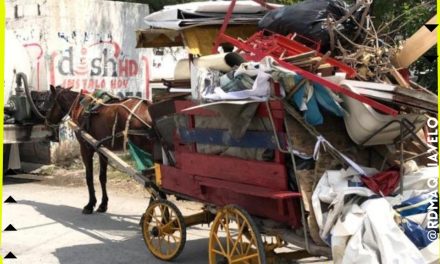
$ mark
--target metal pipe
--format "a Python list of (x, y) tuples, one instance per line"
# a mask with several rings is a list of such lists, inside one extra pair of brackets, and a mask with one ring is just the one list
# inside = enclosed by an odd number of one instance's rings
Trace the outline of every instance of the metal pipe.
[(30, 91), (27, 80), (27, 76), (24, 73), (20, 72), (16, 74), (16, 76), (17, 86), (21, 85), (21, 79), (23, 82), (24, 88), (27, 99), (28, 102), (31, 107), (32, 112), (40, 119), (44, 120), (46, 117), (39, 111), (34, 102), (32, 99)]

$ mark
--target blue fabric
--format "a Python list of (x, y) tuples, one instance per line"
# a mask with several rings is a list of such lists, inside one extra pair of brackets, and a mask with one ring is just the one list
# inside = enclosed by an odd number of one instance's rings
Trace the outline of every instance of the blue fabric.
[[(344, 113), (340, 105), (334, 100), (329, 92), (326, 88), (319, 84), (313, 83), (313, 94), (310, 99), (306, 104), (308, 109), (304, 113), (304, 117), (306, 122), (312, 125), (319, 125), (323, 124), (324, 120), (323, 116), (320, 109), (321, 108), (339, 117), (343, 117)], [(295, 104), (299, 110), (305, 99), (304, 97), (306, 90), (306, 84), (303, 84), (294, 94), (292, 100), (293, 104)], [(302, 76), (296, 75), (294, 79), (297, 84), (304, 78)]]
[(403, 228), (405, 234), (413, 243), (418, 249), (422, 249), (429, 245), (432, 241), (428, 239), (428, 230), (425, 229), (416, 223), (408, 219), (405, 219), (401, 225)]
[(314, 84), (314, 95), (316, 95), (316, 98), (318, 102), (321, 107), (339, 117), (343, 117), (344, 113), (341, 107), (332, 97), (329, 91), (321, 85), (319, 84)]
[[(417, 214), (426, 213), (428, 212), (428, 208), (434, 201), (431, 200), (435, 197), (439, 197), (437, 191), (436, 194), (430, 193), (424, 194), (410, 198), (410, 199), (404, 201), (400, 204), (393, 207), (393, 208), (399, 212), (402, 217), (405, 217)], [(419, 204), (415, 207), (413, 206), (417, 204)]]
[[(318, 125), (323, 123), (323, 117), (319, 109), (315, 94), (310, 99), (306, 104), (307, 105), (307, 109), (304, 113), (304, 117), (306, 122), (312, 125)], [(302, 104), (305, 99), (304, 97), (306, 89), (306, 85), (303, 85), (296, 91), (293, 97), (294, 104), (299, 108), (300, 108)]]

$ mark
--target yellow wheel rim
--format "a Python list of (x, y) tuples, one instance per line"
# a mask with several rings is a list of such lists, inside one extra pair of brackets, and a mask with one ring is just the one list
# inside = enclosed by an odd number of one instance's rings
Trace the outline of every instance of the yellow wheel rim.
[(180, 212), (175, 205), (167, 201), (158, 200), (152, 203), (147, 209), (143, 217), (142, 230), (145, 243), (152, 254), (156, 257), (163, 260), (170, 260), (178, 256), (181, 252), (186, 241), (186, 231), (182, 214)]
[(264, 249), (259, 232), (250, 216), (242, 209), (236, 206), (228, 206), (219, 210), (211, 228), (209, 243), (209, 264), (265, 264), (265, 256)]

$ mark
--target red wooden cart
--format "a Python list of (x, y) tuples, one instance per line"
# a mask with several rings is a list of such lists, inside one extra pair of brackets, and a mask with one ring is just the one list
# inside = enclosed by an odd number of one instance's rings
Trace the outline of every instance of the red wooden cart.
[[(172, 260), (180, 254), (185, 244), (187, 227), (204, 223), (211, 224), (209, 243), (209, 263), (280, 263), (275, 261), (281, 258), (288, 259), (302, 258), (308, 254), (324, 256), (330, 256), (330, 248), (316, 245), (310, 240), (304, 227), (305, 217), (300, 192), (291, 190), (289, 186), (289, 175), (287, 163), (291, 161), (289, 145), (286, 141), (285, 114), (282, 102), (277, 100), (259, 104), (255, 118), (265, 120), (271, 127), (263, 131), (248, 130), (240, 139), (232, 139), (227, 129), (201, 128), (196, 126), (197, 118), (214, 119), (220, 118), (219, 113), (205, 108), (197, 108), (189, 111), (184, 109), (194, 106), (191, 101), (174, 101), (175, 113), (173, 119), (179, 118), (178, 125), (174, 129), (173, 151), (169, 156), (173, 156), (172, 164), (156, 164), (155, 183), (159, 192), (158, 198), (151, 202), (142, 219), (143, 236), (147, 246), (153, 255), (162, 260)], [(199, 144), (253, 149), (257, 148), (269, 150), (272, 155), (269, 162), (229, 156), (214, 155), (199, 153)], [(202, 212), (184, 217), (178, 208), (165, 198), (171, 194), (180, 199), (196, 201), (204, 204)], [(305, 249), (293, 252), (277, 253), (278, 249), (284, 247), (290, 243)]]
[[(142, 219), (143, 236), (147, 246), (153, 255), (162, 260), (172, 260), (180, 254), (185, 244), (187, 227), (203, 223), (212, 224), (209, 241), (209, 263), (276, 263), (280, 259), (295, 259), (307, 256), (331, 256), (330, 247), (315, 245), (309, 235), (299, 181), (295, 172), (295, 160), (290, 142), (286, 136), (288, 127), (285, 123), (285, 106), (279, 99), (261, 103), (258, 107), (256, 117), (270, 122), (270, 129), (262, 130), (249, 130), (239, 139), (234, 139), (226, 129), (212, 128), (203, 128), (196, 125), (198, 118), (218, 119), (220, 114), (202, 107), (185, 110), (195, 105), (190, 101), (174, 101), (175, 117), (181, 120), (175, 128), (172, 151), (165, 151), (170, 159), (169, 163), (156, 165), (154, 189), (156, 193), (156, 199), (152, 200)], [(236, 0), (232, 0), (224, 21), (213, 47), (214, 54), (221, 43), (228, 42), (237, 48), (246, 59), (258, 61), (267, 56), (271, 56), (277, 64), (301, 75), (305, 78), (323, 85), (336, 92), (345, 94), (386, 113), (396, 115), (397, 111), (375, 101), (351, 92), (315, 74), (286, 62), (283, 58), (309, 52), (326, 57), (315, 50), (295, 41), (295, 36), (282, 36), (274, 34), (257, 33), (245, 41), (233, 38), (225, 34)], [(266, 161), (202, 153), (197, 148), (201, 145), (226, 146), (233, 148), (266, 149), (273, 157)], [(165, 198), (171, 194), (179, 198), (204, 203), (203, 212), (184, 217), (176, 206)], [(356, 72), (346, 65), (327, 57), (325, 61), (330, 64), (338, 71), (346, 73), (351, 78)], [(279, 249), (290, 243), (304, 250), (280, 253)], [(270, 9), (272, 7), (263, 0), (254, 0)], [(308, 128), (311, 134), (315, 136), (312, 128)]]

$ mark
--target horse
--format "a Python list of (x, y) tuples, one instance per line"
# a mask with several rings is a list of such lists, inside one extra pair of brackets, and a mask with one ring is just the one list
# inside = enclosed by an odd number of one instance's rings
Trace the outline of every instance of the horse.
[[(153, 153), (154, 147), (154, 131), (152, 127), (153, 122), (148, 110), (152, 103), (146, 100), (133, 97), (122, 99), (113, 98), (109, 101), (105, 103), (98, 103), (98, 107), (91, 113), (87, 112), (86, 107), (81, 103), (85, 97), (89, 97), (89, 100), (96, 100), (89, 95), (74, 91), (68, 88), (63, 88), (59, 86), (55, 87), (50, 85), (50, 96), (48, 110), (46, 116), (46, 125), (52, 128), (57, 127), (66, 116), (70, 116), (71, 120), (97, 140), (104, 146), (113, 151), (125, 149), (125, 145), (128, 140), (146, 152)], [(85, 175), (89, 196), (89, 200), (82, 210), (82, 214), (92, 214), (97, 202), (94, 186), (93, 175), (93, 157), (97, 147), (89, 144), (76, 131), (76, 137), (79, 143), (81, 157), (85, 167)], [(107, 168), (108, 162), (107, 158), (98, 152), (100, 169), (99, 172), (99, 179), (102, 190), (102, 198), (101, 203), (96, 211), (102, 213), (106, 212), (108, 208), (108, 196), (106, 187), (107, 179)]]

